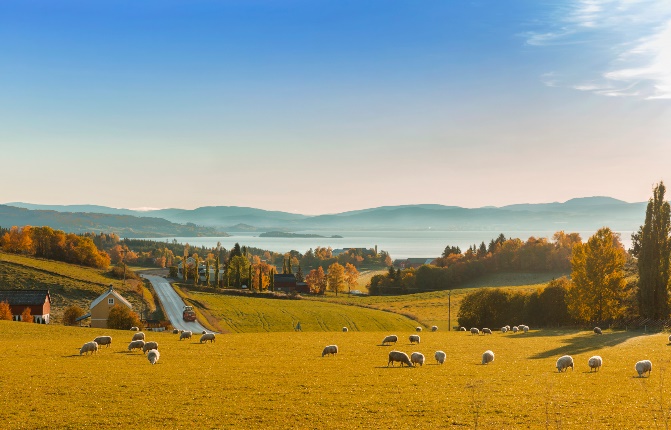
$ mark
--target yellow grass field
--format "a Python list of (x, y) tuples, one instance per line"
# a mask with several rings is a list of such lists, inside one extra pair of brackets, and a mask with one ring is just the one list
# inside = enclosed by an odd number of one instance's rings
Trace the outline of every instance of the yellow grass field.
[[(160, 361), (152, 367), (141, 352), (127, 353), (126, 346), (133, 332), (30, 324), (0, 321), (0, 355), (3, 365), (0, 394), (3, 428), (180, 428), (199, 429), (238, 428), (247, 429), (270, 428), (546, 428), (557, 429), (666, 428), (671, 405), (670, 352), (666, 334), (647, 335), (640, 332), (606, 332), (602, 337), (586, 332), (534, 331), (527, 334), (496, 334), (476, 337), (462, 332), (423, 332), (421, 345), (408, 345), (409, 332), (397, 332), (401, 340), (393, 347), (378, 346), (386, 332), (355, 332), (251, 333), (218, 335), (214, 344), (199, 344), (196, 340), (181, 342), (170, 333), (148, 333), (147, 339), (159, 342)], [(387, 367), (387, 353), (392, 349), (424, 352), (428, 363), (418, 368)], [(80, 345), (106, 332), (115, 338), (112, 347), (91, 356), (79, 356)], [(573, 355), (577, 368), (561, 374), (554, 368), (557, 357), (567, 353)], [(635, 361), (648, 358), (654, 363), (651, 378), (636, 378)], [(590, 373), (586, 360), (595, 353), (603, 356), (604, 366), (599, 373)], [(323, 346), (336, 343), (341, 351), (334, 357), (320, 357)], [(487, 348), (496, 352), (495, 362), (480, 366), (481, 355)], [(447, 364), (436, 365), (432, 355), (439, 348), (447, 353)]]

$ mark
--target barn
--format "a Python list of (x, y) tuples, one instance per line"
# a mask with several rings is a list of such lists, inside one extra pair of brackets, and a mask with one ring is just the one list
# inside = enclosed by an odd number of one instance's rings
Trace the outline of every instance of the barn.
[(12, 290), (0, 290), (0, 302), (8, 302), (14, 321), (21, 321), (21, 315), (26, 308), (30, 308), (31, 314), (34, 322), (38, 323), (47, 324), (50, 322), (50, 318), (51, 298), (48, 290), (21, 290), (16, 289)]

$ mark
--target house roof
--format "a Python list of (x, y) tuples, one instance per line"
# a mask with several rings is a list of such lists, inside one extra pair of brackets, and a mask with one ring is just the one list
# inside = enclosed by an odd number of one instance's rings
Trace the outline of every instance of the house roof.
[(0, 290), (0, 302), (6, 302), (10, 305), (43, 305), (47, 299), (51, 304), (51, 300), (49, 290), (20, 290)]
[(132, 304), (129, 302), (118, 293), (112, 288), (108, 290), (93, 301), (90, 306), (90, 309), (94, 308), (97, 305), (101, 302), (111, 294), (112, 295), (124, 304), (131, 309), (132, 309)]
[(274, 274), (274, 277), (275, 281), (296, 281), (295, 275), (293, 274)]
[(406, 260), (408, 264), (428, 264), (434, 259), (426, 258), (409, 258)]
[(91, 317), (91, 313), (90, 312), (75, 319), (75, 322), (78, 322), (87, 318)]

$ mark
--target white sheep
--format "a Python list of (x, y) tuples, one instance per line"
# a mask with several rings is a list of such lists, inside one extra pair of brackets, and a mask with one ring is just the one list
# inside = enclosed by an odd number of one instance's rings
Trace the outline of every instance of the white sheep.
[(603, 361), (601, 357), (599, 356), (593, 356), (589, 358), (588, 363), (588, 364), (590, 368), (590, 372), (592, 372), (592, 370), (598, 371), (602, 365)]
[(461, 327), (460, 326), (459, 331), (465, 332), (467, 331), (465, 327)]
[(643, 360), (636, 363), (635, 368), (639, 376), (639, 377), (643, 377), (643, 374), (648, 373), (649, 377), (652, 369), (652, 364), (650, 360)]
[(382, 342), (382, 345), (384, 345), (388, 343), (394, 343), (394, 344), (398, 341), (398, 337), (395, 335), (389, 335), (385, 337)]
[(409, 338), (409, 340), (411, 344), (415, 343), (419, 344), (420, 342), (420, 336), (418, 335), (410, 335)]
[(421, 367), (424, 363), (425, 359), (424, 355), (418, 352), (413, 352), (411, 355), (411, 362), (414, 366), (415, 365), (419, 364)]
[(399, 351), (390, 351), (388, 357), (388, 363), (387, 368), (390, 363), (393, 367), (395, 362), (400, 362), (402, 368), (404, 363), (405, 364), (410, 367), (414, 367), (410, 360), (410, 359), (406, 353)]
[(572, 357), (568, 355), (564, 355), (559, 358), (556, 363), (556, 367), (560, 373), (561, 372), (566, 371), (570, 366), (573, 372), (574, 369), (574, 362)]
[(192, 335), (192, 332), (190, 331), (182, 331), (182, 333), (180, 335), (180, 341), (183, 339), (191, 339)]
[(135, 341), (131, 341), (128, 346), (128, 351), (132, 351), (134, 349), (143, 349), (145, 343), (144, 340), (133, 340)]
[(99, 336), (94, 339), (94, 343), (95, 341), (99, 346), (105, 345), (108, 347), (111, 345), (112, 341), (112, 337), (110, 336)]
[(529, 331), (529, 327), (525, 325), (522, 328), (523, 332), (526, 333)]
[(602, 329), (598, 327), (595, 327), (593, 330), (593, 331), (595, 334), (602, 335)]
[(93, 341), (85, 343), (81, 348), (80, 351), (80, 356), (83, 354), (87, 354), (87, 356), (89, 352), (92, 354), (98, 351), (98, 344), (94, 341)]
[(153, 349), (148, 352), (147, 357), (148, 361), (153, 365), (159, 360), (160, 356), (159, 350)]
[(485, 365), (491, 362), (493, 362), (495, 357), (494, 354), (491, 350), (488, 350), (484, 352), (482, 356), (482, 364)]
[(422, 331), (422, 327), (418, 326), (415, 328), (416, 332), (420, 332)]
[(473, 334), (478, 335), (479, 335), (480, 331), (478, 328), (473, 327), (473, 328), (470, 329), (470, 332), (473, 336)]
[(484, 335), (489, 334), (491, 335), (492, 333), (491, 329), (487, 328), (484, 328), (483, 327), (482, 332)]
[(348, 332), (348, 328), (346, 327), (342, 327), (342, 332)]
[(501, 332), (504, 333), (506, 333), (508, 330), (509, 329), (505, 326), (501, 328)]
[(444, 362), (446, 358), (446, 353), (442, 351), (436, 351), (434, 355), (435, 358), (438, 363), (442, 365)]
[(519, 330), (520, 329), (516, 326), (513, 326), (512, 329), (513, 333), (517, 333)]
[(135, 334), (134, 333), (132, 340), (133, 341), (139, 340), (143, 340), (145, 339), (145, 335), (144, 332), (139, 332)]
[(336, 355), (338, 352), (338, 346), (336, 345), (329, 345), (325, 347), (322, 352), (322, 357), (323, 357), (327, 355)]
[(132, 331), (139, 331), (139, 328), (135, 326), (134, 326), (129, 329)]
[(154, 341), (149, 341), (151, 342), (145, 342), (145, 343), (142, 348), (143, 353), (146, 353), (147, 351), (154, 350), (158, 350), (158, 343)]
[(511, 330), (511, 327), (508, 325), (505, 326), (508, 332), (509, 331)]
[(432, 332), (436, 332), (438, 330), (438, 326), (435, 326), (435, 325), (431, 327)]
[(202, 335), (200, 339), (200, 343), (206, 342), (209, 340), (212, 344), (215, 340), (215, 334), (213, 333), (206, 333)]

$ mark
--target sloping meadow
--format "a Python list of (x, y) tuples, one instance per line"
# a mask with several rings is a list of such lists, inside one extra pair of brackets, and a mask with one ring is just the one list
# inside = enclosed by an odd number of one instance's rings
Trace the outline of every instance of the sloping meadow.
[[(665, 427), (671, 402), (671, 384), (668, 380), (670, 347), (665, 334), (648, 335), (638, 332), (605, 332), (601, 337), (588, 332), (534, 331), (524, 334), (501, 334), (475, 336), (461, 332), (422, 332), (420, 345), (409, 345), (408, 337), (413, 331), (395, 332), (400, 338), (396, 346), (379, 345), (387, 332), (316, 332), (252, 333), (217, 335), (215, 343), (199, 344), (199, 333), (190, 340), (178, 341), (179, 335), (147, 332), (147, 339), (159, 342), (160, 362), (152, 366), (141, 352), (127, 352), (127, 346), (134, 332), (30, 324), (0, 321), (0, 355), (2, 363), (0, 403), (3, 413), (2, 428), (288, 428), (444, 428), (452, 426), (491, 428), (560, 428)], [(387, 367), (387, 355), (391, 349), (423, 352), (427, 363), (415, 368)], [(103, 333), (113, 336), (112, 346), (90, 356), (79, 356), (80, 345)], [(569, 353), (575, 358), (576, 370), (559, 374), (555, 368), (556, 358)], [(633, 365), (644, 358), (654, 362), (651, 377), (638, 378)], [(588, 357), (601, 354), (605, 363), (600, 371), (589, 373)], [(322, 348), (337, 343), (340, 352), (335, 356), (321, 357)], [(495, 353), (494, 363), (480, 365), (482, 353), (489, 348)], [(438, 366), (432, 356), (437, 349), (447, 352), (447, 363)]]

